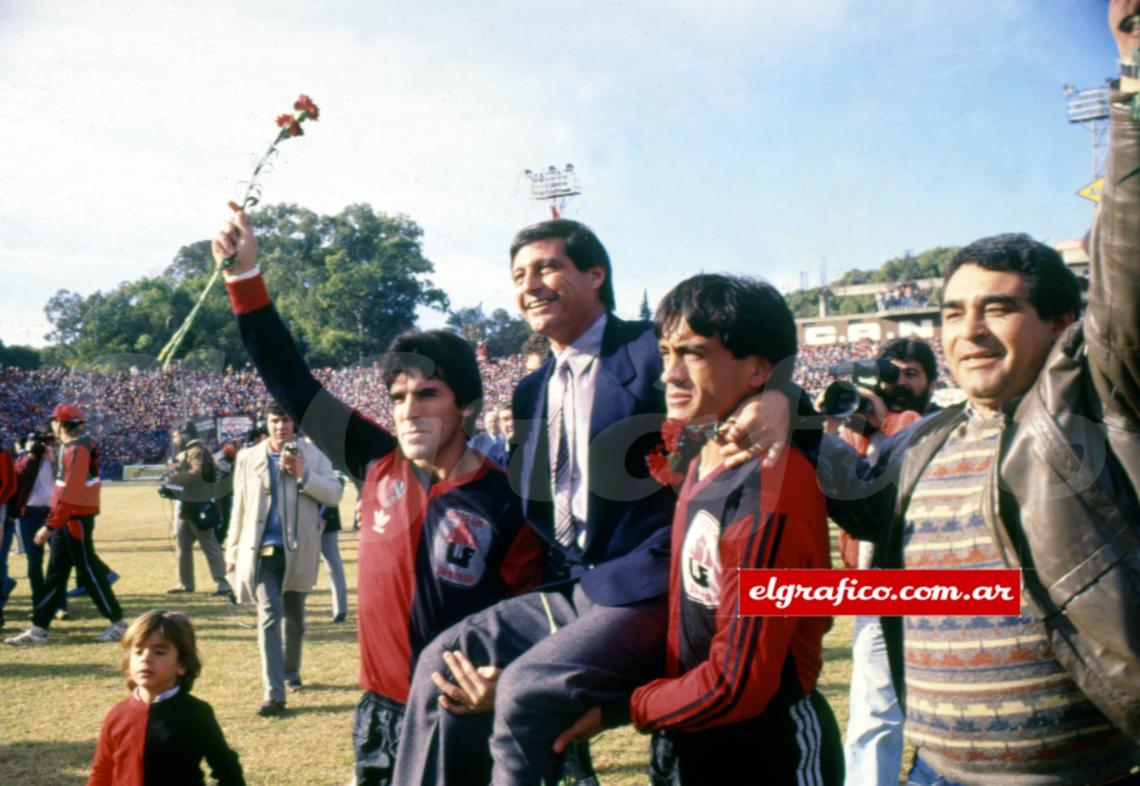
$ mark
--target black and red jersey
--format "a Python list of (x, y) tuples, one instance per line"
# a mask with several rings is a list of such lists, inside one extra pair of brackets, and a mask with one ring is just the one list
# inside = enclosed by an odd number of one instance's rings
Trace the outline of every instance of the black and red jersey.
[(116, 704), (105, 717), (96, 749), (88, 786), (204, 786), (205, 780), (201, 767), (204, 758), (218, 786), (244, 786), (245, 782), (238, 755), (228, 746), (210, 705), (181, 689), (172, 696), (154, 703), (146, 703), (132, 696)]
[(523, 518), (517, 496), (511, 492), (505, 472), (487, 458), (475, 472), (429, 485), (426, 474), (396, 450), (371, 464), (360, 494), (360, 541), (358, 579), (360, 666), (360, 687), (402, 702), (407, 699), (414, 662), (422, 648), (444, 629), (508, 596), (528, 590), (541, 580), (543, 544)]
[(401, 702), (406, 702), (415, 659), (422, 648), (448, 626), (508, 596), (528, 590), (542, 579), (544, 547), (539, 535), (524, 521), (519, 501), (504, 471), (488, 460), (471, 473), (435, 483), (400, 452), (394, 436), (329, 394), (307, 369), (270, 299), (260, 276), (227, 284), (245, 345), (268, 390), (335, 466), (358, 482), (361, 537), (358, 568), (358, 635), (361, 654), (360, 687)]
[(673, 521), (668, 634), (666, 645), (666, 676), (635, 690), (630, 701), (631, 718), (639, 729), (696, 732), (761, 717), (777, 694), (805, 696), (813, 691), (822, 666), (822, 637), (830, 625), (830, 618), (740, 616), (738, 573), (741, 568), (829, 568), (829, 548), (825, 502), (808, 461), (792, 447), (775, 467), (761, 470), (756, 460), (734, 470), (722, 466), (699, 481), (696, 476), (698, 461), (694, 460), (681, 490)]

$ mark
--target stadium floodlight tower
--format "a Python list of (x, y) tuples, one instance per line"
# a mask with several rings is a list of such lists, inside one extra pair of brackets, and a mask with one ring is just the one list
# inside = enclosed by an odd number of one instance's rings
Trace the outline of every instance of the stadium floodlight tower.
[(549, 203), (552, 217), (558, 219), (569, 198), (580, 195), (580, 188), (573, 164), (568, 162), (562, 169), (552, 165), (543, 171), (533, 171), (528, 169), (523, 172), (531, 182), (531, 195), (534, 200)]
[(1067, 98), (1067, 118), (1070, 123), (1083, 125), (1090, 131), (1092, 142), (1092, 175), (1093, 181), (1103, 176), (1107, 152), (1109, 108), (1108, 86), (1079, 90), (1070, 85), (1065, 85), (1063, 89)]

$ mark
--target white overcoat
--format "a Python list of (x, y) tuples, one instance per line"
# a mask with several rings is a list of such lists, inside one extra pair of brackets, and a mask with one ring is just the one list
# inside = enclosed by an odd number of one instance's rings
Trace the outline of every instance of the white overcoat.
[[(281, 472), (277, 477), (278, 509), (284, 530), (286, 565), (282, 591), (309, 592), (316, 582), (320, 555), (322, 522), (319, 512), (319, 505), (332, 506), (339, 504), (343, 490), (328, 459), (310, 442), (301, 438), (298, 442), (305, 462), (306, 477), (303, 488), (299, 490), (297, 481), (287, 472)], [(268, 456), (268, 439), (256, 445), (242, 450), (237, 454), (234, 476), (234, 495), (226, 548), (227, 565), (235, 565), (235, 588), (240, 602), (251, 602), (255, 597), (257, 563), (270, 505), (270, 472)]]

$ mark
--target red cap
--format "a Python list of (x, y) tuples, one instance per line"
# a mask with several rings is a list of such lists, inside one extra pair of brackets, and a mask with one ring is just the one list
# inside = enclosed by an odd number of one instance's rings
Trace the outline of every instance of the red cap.
[(84, 415), (77, 405), (73, 403), (61, 403), (54, 408), (52, 415), (52, 419), (59, 422), (84, 422)]

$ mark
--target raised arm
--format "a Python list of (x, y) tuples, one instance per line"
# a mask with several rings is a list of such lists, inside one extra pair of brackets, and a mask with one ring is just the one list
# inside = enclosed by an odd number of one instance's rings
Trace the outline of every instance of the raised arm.
[(257, 242), (247, 216), (230, 203), (236, 214), (212, 242), (212, 250), (216, 263), (233, 255), (237, 261), (225, 274), (226, 282), (244, 345), (268, 390), (294, 421), (336, 467), (359, 482), (363, 480), (369, 463), (395, 449), (398, 444), (392, 435), (333, 396), (312, 375), (270, 299), (257, 266)]

